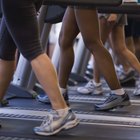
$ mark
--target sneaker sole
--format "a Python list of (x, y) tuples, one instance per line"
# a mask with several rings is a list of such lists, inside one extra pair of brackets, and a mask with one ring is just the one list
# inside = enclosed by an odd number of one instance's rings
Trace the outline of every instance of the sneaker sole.
[(70, 129), (78, 125), (79, 124), (79, 120), (75, 119), (74, 121), (70, 122), (69, 122), (65, 124), (63, 129), (66, 130)]
[(120, 80), (121, 85), (122, 84), (130, 81), (131, 80), (136, 80), (134, 76), (130, 77), (129, 78), (124, 80)]
[(120, 108), (127, 106), (130, 106), (131, 105), (130, 101), (126, 101), (120, 104), (110, 108), (106, 108), (102, 109), (103, 108), (96, 108), (95, 106), (95, 110), (98, 111), (108, 111), (113, 109)]
[(103, 91), (99, 92), (93, 92), (92, 95), (98, 95), (96, 96), (100, 95), (99, 96), (102, 95), (103, 95)]
[(103, 91), (97, 92), (99, 91), (92, 91), (87, 93), (83, 92), (76, 91), (80, 94), (87, 95), (102, 95), (103, 93)]
[(92, 93), (93, 92), (89, 92), (87, 93), (76, 91), (80, 94), (85, 95), (91, 95)]
[[(49, 101), (44, 101), (39, 99), (35, 99), (39, 102), (45, 104), (50, 104), (52, 103), (48, 100)], [(68, 100), (65, 100), (66, 103), (69, 107), (70, 105), (70, 104)]]
[(67, 123), (60, 128), (55, 131), (50, 133), (42, 132), (38, 132), (34, 131), (35, 133), (36, 134), (44, 136), (49, 136), (54, 135), (58, 133), (62, 130), (67, 130), (72, 128), (78, 125), (79, 123), (80, 122), (76, 119), (72, 121)]

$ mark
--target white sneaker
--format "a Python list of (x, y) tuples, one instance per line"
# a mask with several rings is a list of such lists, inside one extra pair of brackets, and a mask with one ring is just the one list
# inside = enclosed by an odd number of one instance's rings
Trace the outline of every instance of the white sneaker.
[(102, 84), (101, 83), (97, 86), (95, 86), (93, 80), (91, 80), (83, 87), (78, 87), (77, 90), (79, 93), (84, 94), (89, 94), (94, 93), (92, 94), (98, 95), (103, 93)]
[(36, 127), (34, 128), (34, 132), (39, 135), (41, 135), (48, 136), (53, 135), (61, 131), (61, 130), (68, 129), (75, 127), (77, 125), (78, 125), (79, 122), (75, 115), (70, 108), (68, 112), (66, 115), (60, 117), (57, 111), (55, 111), (55, 110), (49, 113), (44, 120), (41, 125), (41, 126)]
[[(140, 96), (140, 85), (138, 85), (137, 86), (133, 93), (134, 96)], [(140, 82), (138, 83), (140, 84)]]

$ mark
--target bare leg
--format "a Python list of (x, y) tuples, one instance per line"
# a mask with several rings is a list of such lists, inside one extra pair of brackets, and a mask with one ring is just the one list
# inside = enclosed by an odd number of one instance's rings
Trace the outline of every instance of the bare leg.
[(15, 61), (6, 61), (1, 59), (0, 62), (0, 78), (1, 76), (0, 85), (0, 101), (2, 101), (5, 94), (10, 83), (12, 79), (15, 68)]
[(124, 59), (125, 60), (136, 70), (137, 70), (138, 73), (140, 73), (140, 64), (135, 55), (126, 47), (125, 42), (124, 31), (124, 27), (122, 26), (116, 26), (112, 31), (111, 36), (113, 44), (113, 46), (117, 53), (118, 57), (122, 60)]
[[(112, 29), (114, 25), (114, 23), (110, 24), (108, 24), (107, 20), (103, 17), (99, 20), (100, 24), (100, 29), (101, 35), (101, 39), (104, 45), (107, 40)], [(94, 76), (94, 79), (96, 83), (99, 83), (100, 81), (100, 75), (101, 75), (98, 67), (98, 63), (97, 65), (95, 61), (94, 63), (94, 74), (93, 72)]]
[(138, 38), (134, 38), (135, 50), (136, 50), (135, 53), (140, 63), (140, 37), (136, 37)]
[(130, 37), (125, 38), (126, 45), (129, 50), (133, 53), (135, 53), (135, 44), (133, 39), (134, 38), (130, 36)]
[[(115, 46), (113, 45), (114, 43), (112, 42), (113, 40), (111, 39), (111, 33), (109, 37), (111, 43), (111, 48), (112, 48), (113, 54), (114, 56), (113, 57), (115, 57), (115, 63), (116, 65), (122, 65), (123, 66), (123, 70), (126, 73), (129, 72), (130, 69), (132, 70), (132, 69), (130, 65), (127, 60), (124, 59), (121, 59), (118, 57), (118, 52), (116, 52), (116, 49), (115, 49), (117, 46)], [(129, 49), (129, 48), (128, 49)], [(130, 48), (131, 49), (131, 48)], [(132, 51), (132, 50), (131, 51)]]
[(60, 58), (59, 75), (59, 83), (61, 88), (66, 88), (68, 79), (74, 62), (74, 55), (73, 44), (74, 40), (79, 32), (79, 31), (76, 21), (73, 8), (68, 7), (65, 14), (62, 25), (60, 33), (59, 42), (61, 51)]
[(85, 44), (88, 48), (93, 54), (96, 62), (98, 64), (98, 68), (105, 78), (109, 86), (112, 90), (118, 89), (122, 88), (121, 87), (117, 78), (114, 67), (112, 59), (108, 51), (104, 48), (102, 43), (100, 39), (99, 29), (97, 13), (96, 10), (87, 10), (89, 9), (84, 10), (80, 9), (76, 9), (75, 12), (77, 23), (80, 30), (82, 34)]
[(31, 61), (31, 64), (34, 71), (38, 79), (46, 93), (48, 93), (49, 98), (52, 104), (53, 109), (58, 110), (58, 109), (62, 109), (67, 107), (61, 94), (60, 95), (60, 91), (57, 78), (56, 73), (50, 60), (46, 54), (43, 54), (39, 56), (35, 59)]

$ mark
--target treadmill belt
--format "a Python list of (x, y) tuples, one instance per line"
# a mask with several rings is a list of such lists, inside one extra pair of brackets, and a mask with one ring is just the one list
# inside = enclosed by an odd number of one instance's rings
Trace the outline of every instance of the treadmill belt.
[(41, 121), (25, 120), (7, 119), (2, 119), (2, 129), (0, 130), (0, 140), (1, 140), (1, 138), (5, 138), (7, 140), (6, 138), (8, 137), (10, 138), (8, 140), (30, 140), (34, 139), (32, 140), (87, 140), (85, 139), (92, 140), (139, 140), (140, 135), (139, 130), (138, 128), (132, 128), (134, 129), (127, 127), (121, 127), (115, 126), (117, 127), (112, 126), (96, 125), (83, 123), (81, 122), (78, 126), (73, 129), (67, 130), (68, 131), (63, 131), (54, 136), (48, 136), (50, 137), (43, 136), (39, 136), (35, 134), (34, 135), (33, 128), (36, 126), (40, 125)]
[(97, 111), (94, 110), (94, 103), (100, 102), (104, 101), (109, 92), (108, 88), (106, 88), (106, 92), (103, 96), (83, 95), (78, 94), (75, 90), (69, 91), (70, 103), (71, 107), (76, 114), (80, 121), (80, 125), (73, 129), (61, 132), (55, 136), (46, 137), (42, 136), (34, 135), (33, 128), (41, 124), (42, 120), (46, 115), (46, 111), (51, 109), (50, 104), (46, 104), (39, 102), (34, 99), (28, 98), (14, 98), (9, 100), (9, 106), (0, 108), (0, 120), (2, 120), (2, 127), (0, 130), (0, 140), (61, 140), (87, 140), (85, 139), (92, 140), (140, 140), (140, 135), (139, 131), (140, 127), (140, 102), (138, 97), (131, 96), (133, 89), (127, 89), (130, 95), (132, 105), (128, 107), (115, 109), (107, 112)]

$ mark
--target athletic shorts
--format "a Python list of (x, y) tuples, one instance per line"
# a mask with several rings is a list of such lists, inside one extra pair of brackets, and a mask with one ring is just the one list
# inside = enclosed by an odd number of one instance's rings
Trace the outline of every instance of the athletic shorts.
[[(124, 14), (117, 14), (116, 26), (117, 25), (127, 25), (127, 16)], [(110, 15), (111, 14), (98, 14), (98, 16), (100, 19), (103, 18), (108, 19)]]

